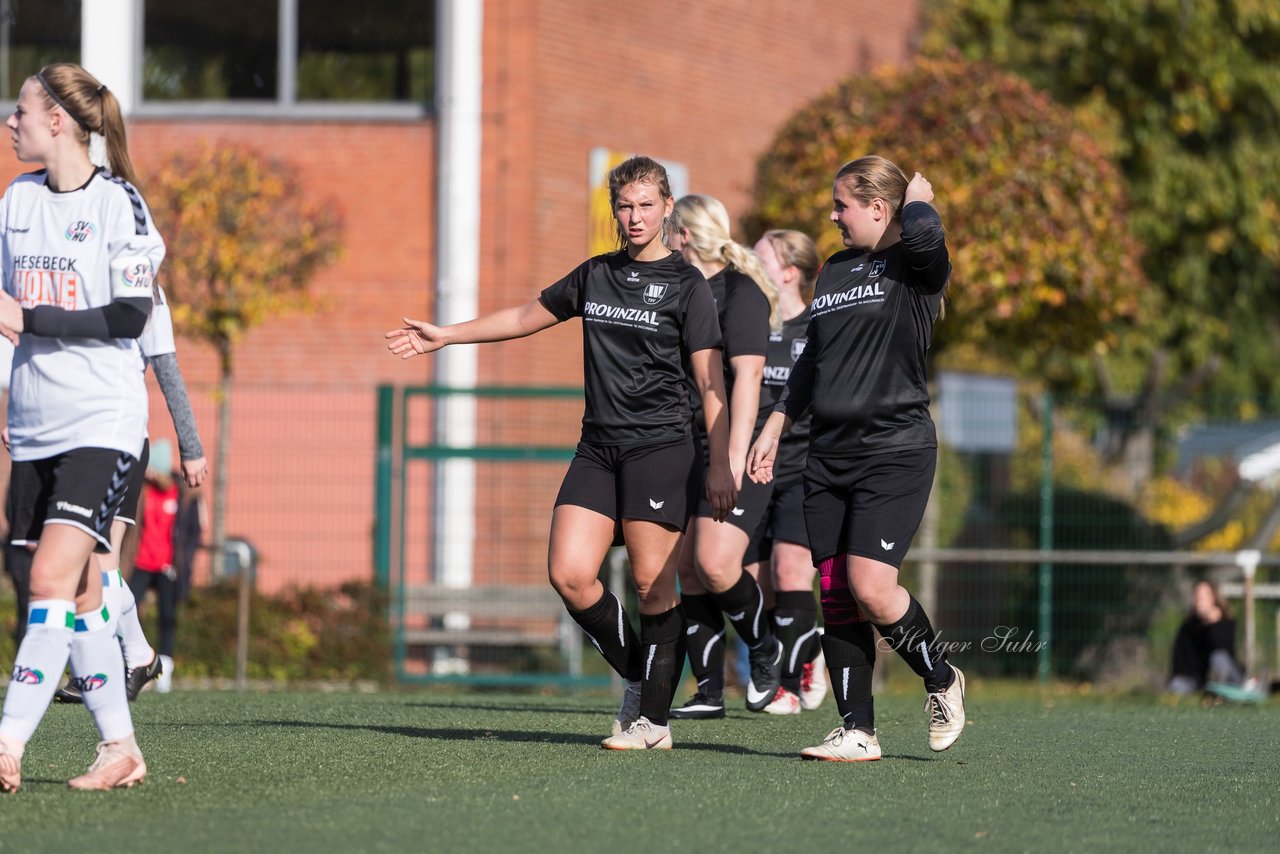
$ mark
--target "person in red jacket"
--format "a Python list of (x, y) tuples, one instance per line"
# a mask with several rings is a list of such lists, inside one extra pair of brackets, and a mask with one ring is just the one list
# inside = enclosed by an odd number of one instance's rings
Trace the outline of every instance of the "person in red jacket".
[(152, 444), (140, 506), (139, 544), (129, 585), (140, 608), (148, 590), (155, 588), (159, 609), (159, 650), (163, 670), (156, 681), (157, 692), (166, 693), (171, 689), (179, 594), (178, 574), (175, 567), (174, 531), (180, 504), (179, 486), (172, 470), (172, 452), (168, 441), (161, 439)]

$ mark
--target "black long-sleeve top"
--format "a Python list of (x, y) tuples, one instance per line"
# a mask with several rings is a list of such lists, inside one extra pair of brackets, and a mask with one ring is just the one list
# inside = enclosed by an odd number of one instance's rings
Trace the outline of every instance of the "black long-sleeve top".
[(902, 240), (878, 252), (850, 249), (832, 255), (820, 272), (810, 313), (806, 347), (791, 372), (787, 387), (775, 408), (796, 421), (808, 410), (812, 413), (809, 453), (818, 457), (850, 458), (891, 451), (936, 446), (936, 434), (928, 409), (929, 401), (925, 365), (935, 320), (951, 270), (940, 217), (930, 204), (914, 201), (902, 208)]

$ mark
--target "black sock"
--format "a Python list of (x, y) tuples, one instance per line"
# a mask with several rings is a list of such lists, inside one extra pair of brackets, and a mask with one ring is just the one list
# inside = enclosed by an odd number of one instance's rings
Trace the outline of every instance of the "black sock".
[(683, 645), (684, 623), (680, 607), (678, 606), (661, 614), (640, 616), (644, 666), (642, 673), (640, 714), (655, 724), (664, 726), (668, 724), (669, 713), (683, 659)]
[(749, 648), (754, 649), (763, 642), (773, 639), (772, 629), (765, 618), (763, 596), (758, 584), (750, 574), (744, 571), (738, 581), (728, 590), (723, 593), (713, 595), (716, 602), (734, 627), (738, 635)]
[(933, 650), (936, 636), (927, 615), (915, 599), (911, 597), (907, 611), (899, 620), (891, 624), (876, 627), (888, 645), (892, 646), (915, 673), (924, 679), (926, 690), (932, 693), (943, 691), (950, 685), (953, 677), (952, 669), (947, 662), (945, 650)]
[(691, 670), (697, 682), (698, 691), (708, 698), (718, 700), (723, 696), (725, 675), (725, 625), (723, 615), (713, 596), (709, 594), (683, 595), (681, 604), (685, 622), (685, 639)]
[(783, 645), (782, 676), (782, 685), (793, 693), (799, 694), (803, 673), (803, 665), (811, 660), (810, 647), (817, 644), (816, 619), (817, 606), (813, 593), (808, 591), (775, 592), (776, 607), (773, 612), (773, 621), (776, 635)]
[(640, 653), (640, 644), (625, 612), (617, 598), (607, 588), (598, 602), (582, 611), (569, 611), (570, 616), (580, 626), (600, 652), (606, 661), (618, 674), (631, 681), (639, 681), (643, 660)]
[(873, 733), (875, 727), (872, 688), (872, 675), (876, 655), (875, 640), (871, 623), (867, 621), (826, 626), (821, 642), (826, 659), (831, 685), (845, 729), (860, 729)]

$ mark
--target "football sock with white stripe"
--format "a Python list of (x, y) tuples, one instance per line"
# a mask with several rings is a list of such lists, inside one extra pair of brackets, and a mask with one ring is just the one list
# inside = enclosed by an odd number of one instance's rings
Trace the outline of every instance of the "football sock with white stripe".
[(118, 615), (116, 634), (120, 639), (127, 667), (134, 668), (148, 665), (154, 660), (155, 652), (149, 643), (141, 626), (134, 595), (128, 584), (124, 583), (118, 570), (111, 573), (113, 578), (109, 580), (104, 577), (104, 598), (110, 590), (111, 601), (107, 603), (112, 606), (113, 615)]
[(716, 602), (729, 620), (744, 643), (750, 648), (754, 649), (762, 643), (773, 640), (772, 630), (765, 616), (763, 595), (757, 582), (750, 574), (744, 571), (737, 582), (728, 590), (719, 594), (713, 594)]
[(656, 725), (667, 726), (671, 706), (684, 658), (683, 638), (684, 622), (680, 607), (656, 615), (640, 615), (642, 656), (643, 662), (640, 714)]
[(875, 726), (872, 687), (873, 668), (876, 656), (875, 639), (871, 624), (865, 621), (850, 623), (827, 624), (821, 642), (828, 668), (831, 687), (845, 728), (874, 732)]
[(102, 736), (102, 741), (112, 741), (130, 736), (133, 730), (125, 686), (126, 682), (124, 660), (115, 632), (115, 621), (110, 615), (109, 605), (104, 605), (95, 611), (77, 615), (75, 632), (69, 655), (73, 682), (80, 689), (85, 707), (90, 713)]
[(776, 607), (773, 612), (773, 621), (776, 635), (783, 645), (782, 676), (782, 686), (799, 695), (804, 664), (811, 660), (819, 637), (816, 628), (817, 605), (813, 593), (809, 591), (784, 591), (775, 593)]
[(904, 615), (894, 623), (876, 626), (884, 640), (894, 648), (915, 673), (923, 678), (928, 692), (933, 693), (945, 690), (951, 683), (953, 675), (944, 650), (934, 648), (936, 636), (927, 615), (914, 597), (910, 597), (908, 608)]
[(24, 744), (29, 741), (52, 700), (69, 657), (74, 630), (74, 601), (45, 599), (32, 601), (29, 606), (27, 631), (17, 651), (0, 722), (0, 736)]
[(630, 681), (640, 680), (641, 655), (640, 644), (625, 612), (616, 596), (606, 589), (600, 600), (582, 611), (569, 611), (570, 616), (580, 626), (600, 652), (608, 664), (620, 675)]
[(708, 698), (719, 700), (723, 695), (724, 690), (725, 642), (725, 624), (723, 615), (714, 597), (709, 594), (682, 595), (681, 605), (685, 623), (685, 641), (691, 670), (698, 685), (698, 691)]

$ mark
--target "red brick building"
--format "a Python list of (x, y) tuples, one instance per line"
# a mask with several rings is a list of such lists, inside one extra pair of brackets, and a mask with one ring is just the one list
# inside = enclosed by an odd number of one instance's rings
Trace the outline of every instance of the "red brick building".
[[(593, 149), (646, 153), (686, 168), (689, 190), (719, 196), (737, 216), (748, 202), (756, 159), (787, 116), (843, 75), (909, 59), (918, 23), (917, 2), (790, 0), (785, 3), (656, 0), (630, 8), (594, 0), (485, 0), (483, 9), (477, 305), (481, 312), (528, 300), (588, 255), (589, 156)], [(380, 383), (425, 383), (433, 376), (430, 358), (403, 363), (386, 354), (381, 336), (404, 316), (433, 318), (437, 219), (437, 169), (436, 125), (426, 105), (344, 112), (331, 100), (323, 111), (271, 98), (237, 109), (237, 102), (171, 104), (146, 97), (141, 84), (130, 120), (131, 146), (141, 179), (169, 153), (205, 142), (249, 145), (297, 165), (315, 195), (332, 198), (345, 217), (344, 256), (313, 283), (324, 306), (311, 316), (274, 319), (251, 332), (238, 350), (229, 466), (228, 531), (254, 540), (262, 555), (263, 583), (329, 583), (371, 576), (374, 476), (375, 387)], [(481, 384), (578, 385), (581, 377), (578, 324), (570, 323), (522, 341), (480, 348), (477, 370)], [(217, 442), (211, 386), (218, 370), (211, 352), (195, 341), (180, 340), (179, 353), (210, 455)], [(541, 571), (550, 498), (503, 533), (521, 529), (519, 558)], [(477, 565), (515, 560), (484, 548), (496, 540), (484, 521), (477, 523)], [(552, 429), (538, 425), (539, 444), (575, 441), (577, 414)], [(153, 436), (172, 435), (159, 393), (153, 395)], [(301, 0), (296, 45), (308, 45), (309, 0)], [(4, 180), (25, 169), (11, 158), (2, 166)], [(14, 69), (16, 85), (36, 68)], [(102, 1), (85, 0), (85, 19)]]

